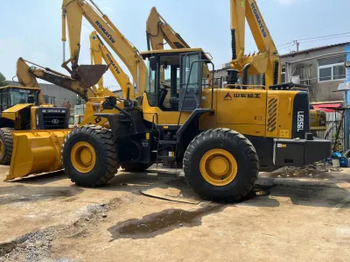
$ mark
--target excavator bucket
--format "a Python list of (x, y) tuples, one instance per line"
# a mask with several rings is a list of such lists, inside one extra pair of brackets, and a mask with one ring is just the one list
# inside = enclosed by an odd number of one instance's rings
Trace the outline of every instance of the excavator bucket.
[(81, 65), (77, 67), (76, 72), (77, 75), (81, 86), (88, 88), (97, 84), (103, 75), (108, 69), (108, 65)]
[(53, 130), (13, 131), (13, 151), (9, 175), (6, 177), (5, 182), (17, 178), (21, 178), (33, 174), (39, 174), (39, 173), (56, 171), (62, 169), (61, 158), (61, 149), (65, 138), (71, 130), (67, 129), (68, 130)]

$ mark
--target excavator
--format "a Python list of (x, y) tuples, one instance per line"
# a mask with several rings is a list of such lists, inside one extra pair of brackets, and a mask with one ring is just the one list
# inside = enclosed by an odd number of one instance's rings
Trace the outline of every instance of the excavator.
[[(235, 2), (231, 7), (231, 29), (233, 45), (232, 47), (233, 55), (231, 63), (232, 68), (242, 73), (245, 65), (249, 65), (248, 76), (255, 75), (263, 75), (263, 85), (269, 87), (273, 85), (281, 85), (281, 72), (280, 59), (278, 51), (257, 4), (249, 1), (244, 0), (240, 2)], [(146, 23), (146, 31), (148, 50), (163, 50), (167, 43), (171, 49), (186, 48), (190, 48), (190, 46), (171, 26), (159, 13), (154, 6), (150, 12), (149, 16)], [(321, 131), (326, 131), (326, 113), (321, 110), (310, 109), (310, 127), (312, 132)], [(259, 51), (253, 54), (245, 55), (245, 37), (246, 31), (245, 20), (247, 20), (250, 30), (255, 40)], [(290, 84), (287, 88), (297, 88), (296, 84)], [(257, 29), (261, 26), (264, 28), (262, 33)]]
[[(155, 163), (167, 163), (179, 168), (184, 168), (185, 177), (191, 186), (202, 198), (220, 201), (235, 201), (243, 199), (252, 189), (260, 170), (272, 170), (284, 166), (303, 166), (328, 157), (331, 150), (331, 141), (316, 139), (310, 133), (308, 92), (299, 90), (270, 89), (239, 82), (239, 70), (228, 70), (228, 85), (224, 88), (215, 88), (203, 70), (205, 65), (211, 68), (211, 79), (215, 78), (214, 66), (209, 55), (199, 48), (183, 48), (170, 50), (153, 50), (140, 53), (136, 56), (130, 58), (138, 72), (136, 93), (143, 97), (141, 103), (126, 101), (123, 108), (119, 106), (117, 97), (106, 97), (102, 109), (115, 109), (119, 113), (95, 113), (96, 117), (108, 120), (109, 129), (96, 125), (88, 125), (76, 128), (67, 135), (62, 147), (62, 161), (65, 172), (71, 180), (79, 186), (90, 187), (103, 186), (113, 178), (121, 165), (129, 164), (142, 170)], [(84, 75), (79, 67), (80, 36), (83, 16), (92, 24), (99, 36), (105, 40), (108, 45), (117, 49), (121, 44), (117, 29), (92, 1), (78, 0), (63, 0), (63, 25), (68, 25), (72, 67), (69, 68), (72, 78), (85, 83)], [(242, 78), (247, 80), (248, 70), (243, 70)], [(230, 0), (231, 6), (236, 6), (236, 0)], [(169, 101), (164, 101), (168, 93), (171, 94)], [(161, 79), (162, 74), (167, 77)]]

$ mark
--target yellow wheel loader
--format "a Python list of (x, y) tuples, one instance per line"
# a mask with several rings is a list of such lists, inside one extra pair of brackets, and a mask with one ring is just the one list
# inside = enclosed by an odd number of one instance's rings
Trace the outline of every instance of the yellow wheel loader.
[[(34, 107), (33, 104), (20, 104), (3, 112), (7, 115), (11, 113), (18, 123), (32, 121), (27, 124), (25, 128), (14, 128), (21, 131), (13, 131), (10, 141), (7, 129), (4, 129), (3, 136), (0, 130), (0, 137), (8, 138), (5, 145), (10, 145), (4, 148), (9, 151), (8, 159), (11, 164), (9, 175), (4, 179), (7, 181), (33, 174), (54, 171), (62, 169), (61, 156), (61, 148), (64, 139), (72, 129), (68, 129), (69, 111), (67, 108), (53, 108), (53, 106), (43, 105), (39, 107)], [(17, 76), (22, 86), (20, 90), (31, 90), (40, 91), (40, 88), (31, 88), (31, 86), (39, 86), (36, 77), (62, 87), (75, 93), (81, 97), (86, 101), (86, 110), (82, 124), (97, 124), (103, 126), (108, 124), (107, 120), (94, 116), (95, 112), (114, 113), (118, 112), (114, 110), (105, 110), (101, 109), (101, 103), (103, 103), (105, 96), (115, 96), (110, 90), (103, 88), (95, 88), (93, 85), (99, 81), (99, 77), (91, 76), (83, 82), (77, 80), (50, 69), (39, 66), (23, 59), (19, 58), (17, 62)], [(97, 65), (95, 74), (99, 74), (108, 68), (104, 65)], [(28, 110), (32, 113), (26, 118), (19, 114), (19, 107), (23, 115)], [(80, 72), (86, 70), (90, 70), (89, 66), (85, 66)], [(57, 117), (50, 120), (49, 117)], [(63, 126), (63, 115), (65, 121)]]
[[(310, 133), (308, 93), (304, 91), (290, 90), (267, 89), (263, 86), (250, 85), (246, 80), (249, 72), (248, 66), (241, 72), (230, 70), (226, 88), (213, 88), (211, 79), (215, 79), (214, 67), (209, 57), (199, 48), (186, 48), (174, 50), (155, 50), (142, 53), (141, 59), (117, 40), (124, 38), (111, 22), (91, 0), (93, 7), (85, 0), (63, 0), (63, 18), (64, 30), (67, 20), (70, 37), (71, 57), (72, 68), (68, 68), (73, 78), (81, 78), (78, 62), (80, 44), (81, 22), (83, 15), (92, 24), (97, 32), (116, 53), (125, 51), (130, 59), (126, 60), (136, 84), (136, 93), (144, 98), (141, 105), (126, 100), (122, 101), (115, 97), (107, 97), (102, 106), (104, 110), (111, 110), (112, 113), (96, 113), (95, 117), (107, 120), (109, 124), (109, 129), (94, 125), (88, 125), (74, 129), (66, 138), (62, 150), (62, 161), (66, 173), (77, 185), (89, 187), (102, 186), (112, 179), (120, 166), (126, 163), (130, 165), (147, 166), (157, 162), (184, 169), (186, 178), (195, 191), (204, 198), (218, 200), (238, 200), (244, 198), (252, 188), (260, 170), (272, 170), (282, 166), (303, 166), (330, 156), (331, 141), (315, 139)], [(212, 66), (211, 77), (203, 73), (204, 66)], [(239, 73), (243, 80), (239, 82)]]
[[(331, 142), (326, 140), (315, 140), (310, 133), (308, 92), (301, 91), (267, 90), (261, 88), (238, 83), (238, 78), (225, 89), (214, 89), (203, 75), (203, 63), (211, 64), (210, 60), (201, 49), (180, 49), (176, 50), (149, 51), (142, 54), (148, 63), (149, 73), (148, 83), (141, 107), (132, 106), (121, 109), (119, 114), (95, 114), (109, 120), (110, 129), (90, 125), (77, 128), (69, 134), (64, 143), (62, 153), (62, 161), (67, 175), (78, 185), (88, 187), (102, 186), (113, 178), (119, 166), (124, 163), (148, 165), (158, 162), (184, 169), (186, 178), (195, 191), (204, 198), (218, 200), (239, 200), (246, 196), (252, 188), (260, 170), (271, 170), (284, 166), (303, 166), (325, 158), (330, 155)], [(116, 109), (116, 98), (108, 98), (104, 106)], [(169, 78), (160, 79), (161, 67)], [(166, 92), (172, 93), (168, 102), (164, 100)]]
[(41, 93), (41, 89), (37, 87), (10, 86), (0, 87), (0, 114), (0, 164), (5, 165), (10, 164), (13, 150), (13, 139), (12, 135), (14, 131), (23, 130), (34, 133), (38, 130), (49, 129), (64, 129), (68, 128), (69, 112), (67, 108), (61, 108), (53, 107), (53, 105), (45, 105)]
[[(140, 91), (144, 86), (143, 102), (141, 107), (129, 102), (122, 108), (118, 107), (116, 97), (107, 98), (103, 107), (119, 110), (118, 114), (96, 114), (97, 117), (108, 119), (110, 129), (91, 125), (77, 128), (69, 134), (64, 143), (62, 151), (62, 160), (66, 173), (76, 184), (89, 187), (102, 186), (112, 179), (120, 165), (125, 164), (146, 166), (158, 162), (184, 168), (186, 177), (194, 189), (204, 198), (219, 200), (236, 200), (244, 198), (252, 188), (260, 170), (271, 170), (285, 165), (302, 166), (330, 156), (331, 143), (326, 140), (314, 140), (310, 133), (308, 92), (292, 90), (268, 90), (263, 86), (253, 86), (246, 82), (249, 67), (245, 66), (241, 72), (230, 70), (227, 88), (214, 89), (209, 80), (214, 78), (203, 74), (203, 68), (213, 63), (201, 49), (182, 49), (150, 51), (141, 54), (148, 64), (146, 75), (139, 70), (138, 79), (145, 81), (145, 85), (138, 85)], [(80, 36), (79, 24), (73, 18), (85, 16), (109, 45), (115, 48), (118, 35), (115, 28), (102, 12), (95, 5), (95, 10), (85, 1), (64, 1), (64, 16), (67, 20), (71, 35), (75, 37), (75, 58), (79, 53), (79, 39), (73, 31)], [(144, 68), (143, 62), (139, 61), (136, 66)], [(237, 80), (242, 73), (243, 83)], [(77, 66), (79, 60), (73, 60)]]

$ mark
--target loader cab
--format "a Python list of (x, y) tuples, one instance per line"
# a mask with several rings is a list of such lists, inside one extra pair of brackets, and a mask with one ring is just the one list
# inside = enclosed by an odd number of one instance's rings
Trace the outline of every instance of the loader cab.
[(0, 89), (0, 112), (1, 112), (18, 104), (29, 104), (33, 103), (34, 105), (35, 96), (36, 92), (40, 91), (40, 89), (36, 88), (31, 88), (16, 86), (6, 86), (1, 88)]
[(184, 49), (178, 50), (174, 49), (172, 50), (167, 50), (151, 51), (142, 53), (143, 58), (145, 59), (148, 65), (148, 77), (146, 89), (147, 98), (150, 106), (159, 108), (163, 111), (182, 112), (191, 112), (196, 109), (201, 107), (202, 90), (209, 87), (209, 77), (204, 71), (202, 66), (206, 63), (212, 63), (202, 49)]

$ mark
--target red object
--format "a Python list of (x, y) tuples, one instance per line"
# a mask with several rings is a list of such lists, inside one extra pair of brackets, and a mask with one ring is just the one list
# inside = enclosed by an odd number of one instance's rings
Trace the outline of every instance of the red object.
[(332, 104), (321, 104), (313, 105), (313, 108), (316, 110), (322, 110), (326, 112), (334, 112), (336, 108), (337, 109), (341, 109), (342, 107), (342, 103), (334, 103)]

